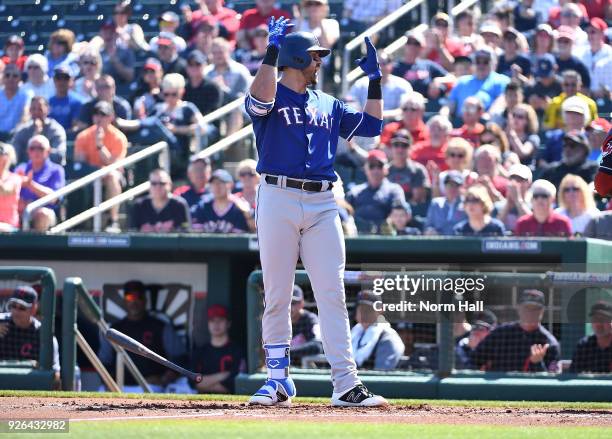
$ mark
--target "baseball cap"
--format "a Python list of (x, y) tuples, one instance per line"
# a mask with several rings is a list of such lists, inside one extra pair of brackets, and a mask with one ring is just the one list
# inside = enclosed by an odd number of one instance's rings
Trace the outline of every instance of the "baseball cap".
[(586, 27), (592, 27), (601, 31), (601, 32), (605, 32), (608, 28), (607, 24), (602, 18), (598, 17), (593, 17), (589, 22), (588, 26)]
[(16, 45), (23, 49), (24, 46), (24, 42), (22, 38), (20, 36), (16, 35), (11, 35), (6, 41), (4, 47), (6, 48), (11, 45)]
[(162, 70), (162, 66), (160, 62), (160, 61), (155, 58), (149, 57), (151, 58), (147, 58), (143, 66), (143, 70), (147, 70), (147, 69), (156, 71), (160, 71)]
[(458, 55), (460, 56), (456, 56), (454, 60), (454, 64), (463, 63), (461, 62), (471, 63), (469, 64), (473, 63), (473, 62), (472, 58), (466, 55)]
[(512, 27), (508, 27), (503, 33), (503, 37), (505, 38), (510, 36), (514, 38), (515, 39), (519, 38), (519, 31)]
[(114, 110), (111, 104), (105, 101), (100, 101), (95, 104), (94, 109), (94, 114), (99, 114), (107, 116), (110, 116), (114, 114)]
[(528, 304), (537, 305), (543, 307), (545, 306), (545, 298), (544, 293), (538, 290), (532, 289), (524, 290), (520, 295), (518, 301), (519, 304)]
[(493, 52), (490, 50), (483, 48), (482, 48), (473, 52), (472, 57), (474, 60), (478, 58), (485, 58), (492, 59), (493, 57)]
[(571, 27), (563, 25), (557, 29), (557, 39), (565, 38), (574, 41), (575, 37), (575, 35), (574, 31)]
[(456, 184), (460, 186), (464, 184), (464, 179), (463, 175), (461, 171), (455, 170), (449, 170), (446, 175), (444, 179), (444, 184), (446, 184), (450, 182), (454, 182)]
[(502, 32), (497, 24), (490, 21), (487, 21), (482, 24), (480, 28), (480, 32), (481, 34), (486, 33), (488, 33), (496, 35), (500, 38), (502, 36)]
[(104, 21), (100, 29), (103, 30), (109, 29), (110, 30), (116, 30), (116, 23), (111, 19), (107, 19), (109, 20)]
[(443, 21), (447, 23), (450, 23), (450, 18), (448, 14), (443, 12), (439, 12), (435, 14), (431, 22), (434, 23), (438, 21)]
[(562, 112), (573, 112), (581, 114), (586, 115), (589, 110), (587, 105), (585, 101), (581, 97), (577, 96), (571, 96), (563, 101), (562, 106)]
[(131, 280), (127, 282), (126, 282), (123, 287), (124, 294), (132, 293), (133, 294), (145, 294), (146, 290), (146, 288), (143, 282), (136, 280)]
[(425, 41), (424, 36), (420, 33), (418, 33), (413, 31), (410, 31), (406, 32), (405, 37), (407, 38), (407, 42), (408, 44), (411, 40), (416, 42), (422, 47), (426, 46), (425, 45)]
[(199, 50), (197, 49), (189, 53), (187, 60), (189, 62), (194, 62), (200, 65), (206, 64), (207, 62), (206, 56)]
[(545, 23), (541, 23), (543, 24), (538, 25), (536, 29), (536, 33), (538, 33), (543, 32), (547, 34), (551, 37), (554, 37), (554, 32), (552, 28), (549, 24)]
[(363, 304), (373, 306), (374, 303), (380, 300), (379, 296), (378, 296), (371, 291), (367, 290), (363, 290), (358, 293), (357, 300), (357, 304)]
[(219, 304), (215, 304), (208, 307), (207, 314), (208, 319), (210, 320), (214, 318), (223, 318), (227, 319), (229, 315), (227, 308), (224, 306)]
[(180, 21), (179, 17), (175, 12), (171, 11), (166, 11), (161, 14), (160, 19), (162, 21), (175, 23)]
[(412, 136), (408, 130), (404, 129), (398, 129), (393, 135), (390, 142), (391, 144), (398, 143), (410, 145), (412, 145), (413, 141)]
[(509, 176), (509, 177), (516, 176), (517, 176), (525, 180), (531, 181), (532, 179), (532, 173), (529, 167), (525, 165), (521, 164), (516, 164), (511, 166), (508, 172)]
[(609, 131), (612, 127), (612, 125), (609, 121), (604, 118), (599, 118), (595, 119), (588, 127), (594, 130), (606, 132), (607, 134)]
[(589, 142), (587, 137), (586, 134), (576, 131), (570, 131), (572, 132), (565, 133), (563, 137), (563, 141), (567, 140), (574, 143), (575, 144), (582, 146), (590, 150), (589, 146)]
[(589, 316), (593, 316), (597, 314), (605, 316), (605, 317), (612, 318), (612, 305), (608, 302), (601, 300), (600, 300), (593, 305), (589, 314)]
[(473, 316), (472, 326), (475, 328), (481, 328), (492, 329), (497, 323), (497, 317), (492, 311), (488, 310), (481, 311), (483, 312), (478, 313)]
[(211, 165), (211, 161), (209, 157), (196, 157), (198, 156), (190, 158), (190, 163), (196, 163), (200, 162), (207, 166), (209, 166)]
[(73, 77), (73, 73), (71, 69), (68, 66), (64, 65), (59, 65), (55, 67), (53, 71), (54, 75), (67, 75), (71, 77)]
[(160, 46), (167, 46), (174, 45), (174, 42), (172, 38), (165, 37), (160, 36), (157, 41), (158, 48)]
[(301, 287), (295, 284), (294, 283), (292, 294), (292, 302), (300, 302), (304, 300), (304, 295), (303, 291)]
[(36, 291), (32, 287), (27, 285), (22, 285), (24, 286), (19, 286), (13, 290), (13, 294), (7, 303), (18, 303), (30, 309), (38, 300), (38, 295)]
[(224, 169), (216, 169), (212, 174), (210, 178), (210, 182), (211, 182), (216, 179), (217, 179), (225, 183), (233, 183), (233, 179), (229, 172)]
[(547, 53), (537, 58), (536, 65), (534, 76), (537, 78), (546, 78), (554, 76), (557, 64), (555, 59), (553, 55)]
[(388, 160), (386, 155), (382, 150), (378, 149), (373, 149), (368, 152), (367, 161), (370, 162), (379, 162), (383, 164), (387, 164)]
[(410, 204), (405, 201), (398, 200), (400, 201), (395, 201), (392, 205), (392, 210), (399, 209), (403, 210), (411, 216), (412, 212)]

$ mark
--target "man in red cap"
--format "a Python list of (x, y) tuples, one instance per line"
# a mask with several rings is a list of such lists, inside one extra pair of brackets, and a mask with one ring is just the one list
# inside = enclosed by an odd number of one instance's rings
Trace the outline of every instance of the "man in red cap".
[(363, 234), (380, 233), (380, 228), (391, 212), (393, 204), (405, 203), (404, 191), (400, 185), (390, 182), (387, 178), (388, 171), (387, 166), (388, 161), (384, 151), (377, 149), (369, 151), (364, 169), (367, 178), (367, 182), (354, 186), (346, 196), (346, 200), (355, 210), (355, 222), (359, 233)]
[(574, 49), (577, 45), (575, 31), (571, 28), (567, 26), (560, 26), (557, 33), (557, 38), (558, 54), (555, 56), (558, 68), (558, 74), (562, 74), (565, 70), (573, 70), (579, 73), (581, 77), (583, 86), (586, 90), (590, 89), (591, 81), (590, 75), (588, 70), (584, 63), (573, 54)]
[(227, 307), (216, 304), (210, 306), (207, 312), (210, 341), (194, 352), (192, 361), (193, 365), (193, 370), (203, 375), (202, 381), (196, 385), (196, 390), (200, 393), (234, 393), (234, 382), (237, 374), (246, 370), (245, 357), (241, 348), (232, 342), (229, 336), (229, 330), (231, 323)]
[(28, 57), (29, 56), (24, 55), (24, 42), (22, 38), (16, 35), (11, 35), (6, 41), (4, 47), (4, 56), (2, 56), (1, 60), (5, 65), (11, 64), (16, 64), (20, 71), (24, 70), (25, 63)]

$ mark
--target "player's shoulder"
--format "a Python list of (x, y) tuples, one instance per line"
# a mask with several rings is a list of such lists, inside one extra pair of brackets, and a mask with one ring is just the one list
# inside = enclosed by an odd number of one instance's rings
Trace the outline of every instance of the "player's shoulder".
[(349, 190), (348, 195), (356, 196), (368, 188), (368, 183), (366, 182), (364, 183), (358, 184), (354, 186)]
[(578, 341), (577, 346), (579, 348), (590, 348), (596, 346), (597, 346), (597, 341), (595, 333), (590, 335), (587, 335), (583, 337)]

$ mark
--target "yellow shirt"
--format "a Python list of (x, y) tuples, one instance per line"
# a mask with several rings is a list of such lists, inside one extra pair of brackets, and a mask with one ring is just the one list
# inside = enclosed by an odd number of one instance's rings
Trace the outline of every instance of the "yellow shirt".
[[(543, 123), (545, 129), (556, 129), (563, 128), (565, 124), (562, 113), (562, 104), (567, 97), (567, 96), (564, 92), (553, 98), (551, 102), (545, 110)], [(575, 94), (586, 102), (590, 111), (590, 114), (587, 122), (589, 123), (596, 119), (598, 114), (596, 103), (592, 99), (585, 95), (580, 93)]]

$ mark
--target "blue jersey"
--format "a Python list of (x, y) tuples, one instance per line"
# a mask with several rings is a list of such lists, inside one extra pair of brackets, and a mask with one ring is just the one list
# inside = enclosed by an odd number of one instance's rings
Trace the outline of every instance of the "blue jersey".
[(341, 101), (321, 91), (307, 89), (305, 93), (298, 93), (277, 82), (277, 91), (275, 100), (270, 103), (261, 102), (247, 93), (245, 100), (246, 111), (252, 119), (259, 159), (257, 170), (260, 174), (264, 173), (318, 181), (325, 180), (333, 181), (337, 179), (333, 169), (333, 165), (339, 136), (349, 140), (354, 136), (373, 137), (380, 134), (382, 129), (382, 121), (365, 113), (356, 111)]

